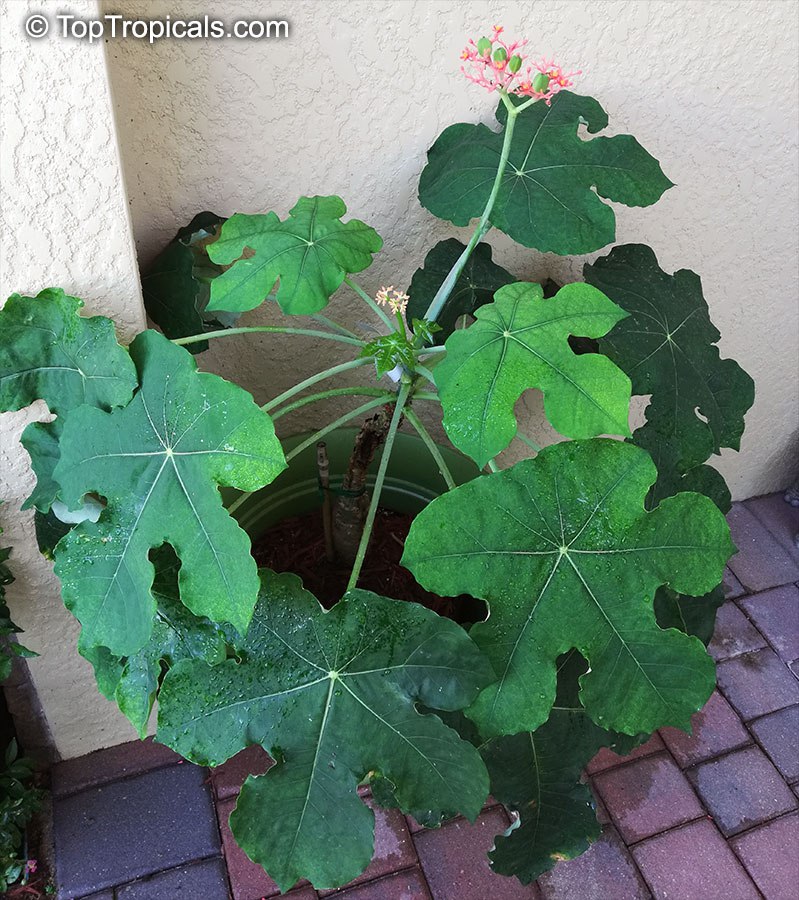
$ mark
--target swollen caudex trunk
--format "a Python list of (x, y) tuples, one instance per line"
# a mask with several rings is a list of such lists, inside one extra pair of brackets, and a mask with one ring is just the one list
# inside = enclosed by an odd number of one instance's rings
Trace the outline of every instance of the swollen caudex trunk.
[(342, 483), (341, 491), (336, 498), (333, 513), (333, 544), (337, 561), (352, 565), (356, 556), (370, 502), (366, 487), (367, 471), (377, 451), (385, 442), (392, 416), (392, 407), (388, 404), (364, 422), (356, 438), (345, 476)]

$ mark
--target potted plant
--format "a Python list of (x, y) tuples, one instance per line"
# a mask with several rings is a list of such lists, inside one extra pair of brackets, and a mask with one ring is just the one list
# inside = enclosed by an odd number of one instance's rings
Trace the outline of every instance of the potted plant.
[[(242, 848), (286, 890), (304, 877), (320, 889), (342, 886), (362, 872), (372, 856), (374, 818), (356, 790), (367, 783), (376, 804), (398, 807), (430, 828), (458, 812), (474, 820), (489, 791), (517, 816), (489, 856), (494, 870), (529, 883), (558, 860), (580, 854), (600, 832), (580, 770), (602, 745), (625, 749), (660, 726), (686, 727), (714, 689), (714, 666), (701, 641), (709, 639), (725, 563), (734, 550), (723, 514), (730, 502), (722, 477), (705, 461), (723, 447), (737, 448), (754, 391), (751, 379), (731, 360), (721, 359), (698, 277), (691, 271), (663, 272), (651, 248), (622, 245), (584, 267), (584, 280), (551, 290), (519, 280), (493, 261), (484, 237), (495, 228), (527, 248), (564, 255), (593, 253), (615, 240), (614, 203), (648, 207), (672, 186), (657, 162), (632, 136), (592, 137), (608, 124), (598, 101), (569, 91), (574, 76), (550, 61), (528, 63), (523, 42), (506, 42), (499, 27), (463, 50), (465, 76), (498, 97), (497, 126), (451, 124), (432, 145), (419, 185), (419, 201), (433, 214), (462, 227), (478, 221), (467, 244), (447, 239), (432, 248), (406, 291), (386, 286), (373, 297), (352, 277), (368, 267), (383, 241), (336, 197), (302, 197), (282, 220), (275, 212), (204, 217), (178, 235), (188, 299), (155, 278), (145, 292), (170, 295), (160, 324), (173, 339), (149, 329), (121, 348), (108, 319), (80, 317), (80, 301), (52, 288), (34, 297), (12, 296), (0, 315), (0, 404), (9, 410), (44, 398), (57, 419), (28, 427), (22, 438), (39, 480), (29, 505), (67, 521), (53, 552), (64, 601), (82, 625), (79, 649), (94, 665), (99, 686), (144, 733), (154, 698), (159, 702), (157, 738), (194, 763), (216, 765), (256, 743), (276, 761), (266, 774), (246, 779), (230, 824)], [(317, 443), (367, 415), (350, 446), (337, 449), (331, 498), (323, 456), (320, 493), (337, 502), (330, 510), (332, 553), (353, 561), (342, 597), (326, 610), (294, 574), (257, 568), (244, 525), (261, 491)], [(418, 434), (441, 492), (412, 519), (401, 562), (424, 589), (440, 597), (471, 596), (487, 603), (490, 614), (469, 625), (358, 586), (394, 455), (406, 424)], [(258, 408), (244, 389), (199, 369), (190, 351), (233, 334), (270, 332), (341, 344), (343, 359)], [(354, 398), (351, 410), (297, 443), (280, 444), (272, 420), (310, 403), (333, 397)], [(543, 391), (545, 415), (564, 440), (541, 449), (519, 430), (513, 405), (529, 387)], [(377, 336), (353, 333), (321, 313), (342, 284), (358, 295), (383, 331)], [(238, 327), (234, 318), (270, 299), (299, 325)], [(453, 451), (438, 447), (417, 412), (421, 403), (438, 410)], [(515, 439), (527, 445), (532, 457), (500, 471), (495, 458)], [(644, 426), (629, 433), (630, 395), (651, 395)], [(329, 386), (337, 375), (354, 370), (370, 375), (361, 386)], [(454, 474), (455, 451), (475, 466)], [(183, 317), (177, 333), (169, 323), (177, 308)]]

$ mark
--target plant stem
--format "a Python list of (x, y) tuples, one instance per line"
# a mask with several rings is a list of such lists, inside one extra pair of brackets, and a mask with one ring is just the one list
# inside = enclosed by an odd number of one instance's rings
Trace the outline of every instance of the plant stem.
[(490, 459), (487, 464), (488, 467), (491, 473), (495, 473), (499, 471), (499, 468), (497, 464), (494, 459)]
[(346, 387), (338, 388), (312, 394), (297, 400), (271, 414), (273, 421), (308, 404), (337, 396), (361, 396), (384, 397), (386, 402), (392, 402), (395, 393), (376, 387)]
[(409, 406), (405, 411), (405, 416), (414, 428), (426, 446), (438, 467), (440, 473), (447, 485), (448, 490), (451, 490), (457, 486), (453, 477), (442, 456), (438, 447), (429, 432), (413, 410)]
[(446, 347), (442, 345), (438, 345), (419, 349), (414, 352), (418, 355), (425, 355), (436, 354), (446, 352)]
[(347, 591), (351, 590), (356, 586), (363, 564), (371, 535), (394, 442), (402, 417), (404, 408), (410, 394), (412, 383), (409, 381), (402, 384), (397, 395), (396, 403), (383, 450), (362, 535), (348, 585)]
[(424, 318), (434, 322), (442, 310), (453, 289), (455, 284), (475, 247), (490, 228), (489, 217), (493, 209), (507, 165), (518, 109), (506, 104), (508, 108), (508, 113), (499, 164), (490, 195), (478, 224), (468, 244), (448, 274), (436, 293), (427, 310)]
[(264, 411), (269, 412), (294, 395), (311, 386), (330, 377), (373, 362), (372, 357), (360, 357), (354, 360), (339, 364), (310, 377), (284, 392), (262, 407)]
[(343, 334), (333, 334), (318, 330), (271, 326), (251, 326), (225, 329), (198, 334), (171, 340), (179, 346), (200, 342), (205, 340), (250, 333), (268, 333), (295, 334), (330, 340), (364, 347), (365, 342), (354, 336), (350, 337)]
[(413, 400), (432, 401), (440, 403), (440, 398), (438, 394), (434, 392), (417, 392), (413, 394)]
[(536, 452), (540, 452), (542, 448), (541, 446), (537, 444), (528, 437), (521, 432), (517, 430), (516, 437), (522, 442), (528, 446)]
[(332, 431), (364, 413), (386, 403), (383, 397), (374, 399), (343, 415), (314, 434), (291, 450), (285, 457), (288, 463), (308, 447), (314, 444)]
[(390, 318), (378, 304), (348, 275), (343, 281), (375, 312), (391, 331), (395, 330), (394, 324)]
[(331, 319), (321, 314), (313, 314), (311, 318), (321, 324), (326, 326), (332, 330), (344, 335), (355, 339), (362, 343), (362, 342), (355, 333)]

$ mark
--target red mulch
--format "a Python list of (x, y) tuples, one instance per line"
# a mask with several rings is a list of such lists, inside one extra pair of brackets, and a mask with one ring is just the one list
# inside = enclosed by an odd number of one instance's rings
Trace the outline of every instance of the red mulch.
[[(399, 564), (405, 541), (414, 516), (379, 509), (358, 587), (395, 599), (417, 602), (434, 611), (462, 623), (473, 622), (485, 618), (485, 605), (480, 601), (465, 595), (455, 598), (442, 598), (423, 589), (408, 570)], [(326, 558), (322, 515), (320, 510), (301, 516), (289, 518), (268, 530), (253, 543), (253, 554), (258, 564), (279, 572), (292, 572), (300, 576), (306, 589), (313, 593), (327, 609), (335, 604), (345, 592), (351, 567), (329, 562)]]

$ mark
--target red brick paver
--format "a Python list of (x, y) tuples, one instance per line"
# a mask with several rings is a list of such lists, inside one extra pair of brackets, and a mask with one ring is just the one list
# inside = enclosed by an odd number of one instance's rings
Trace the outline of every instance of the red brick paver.
[(623, 839), (630, 844), (703, 815), (704, 811), (689, 782), (669, 755), (659, 754), (597, 775), (593, 780), (594, 787), (600, 794)]
[(783, 817), (732, 840), (732, 846), (767, 900), (794, 900), (799, 892), (799, 815), (795, 814)]
[(759, 747), (750, 747), (699, 765), (688, 773), (698, 792), (721, 831), (727, 836), (732, 835), (796, 808), (797, 804), (796, 798), (773, 765)]
[(631, 852), (655, 898), (666, 900), (759, 900), (759, 894), (740, 862), (712, 823), (704, 819), (654, 837), (634, 847)]
[(715, 691), (703, 709), (692, 717), (692, 735), (675, 728), (665, 728), (660, 732), (664, 742), (680, 766), (684, 768), (742, 746), (751, 743), (751, 736), (734, 711), (720, 693)]

